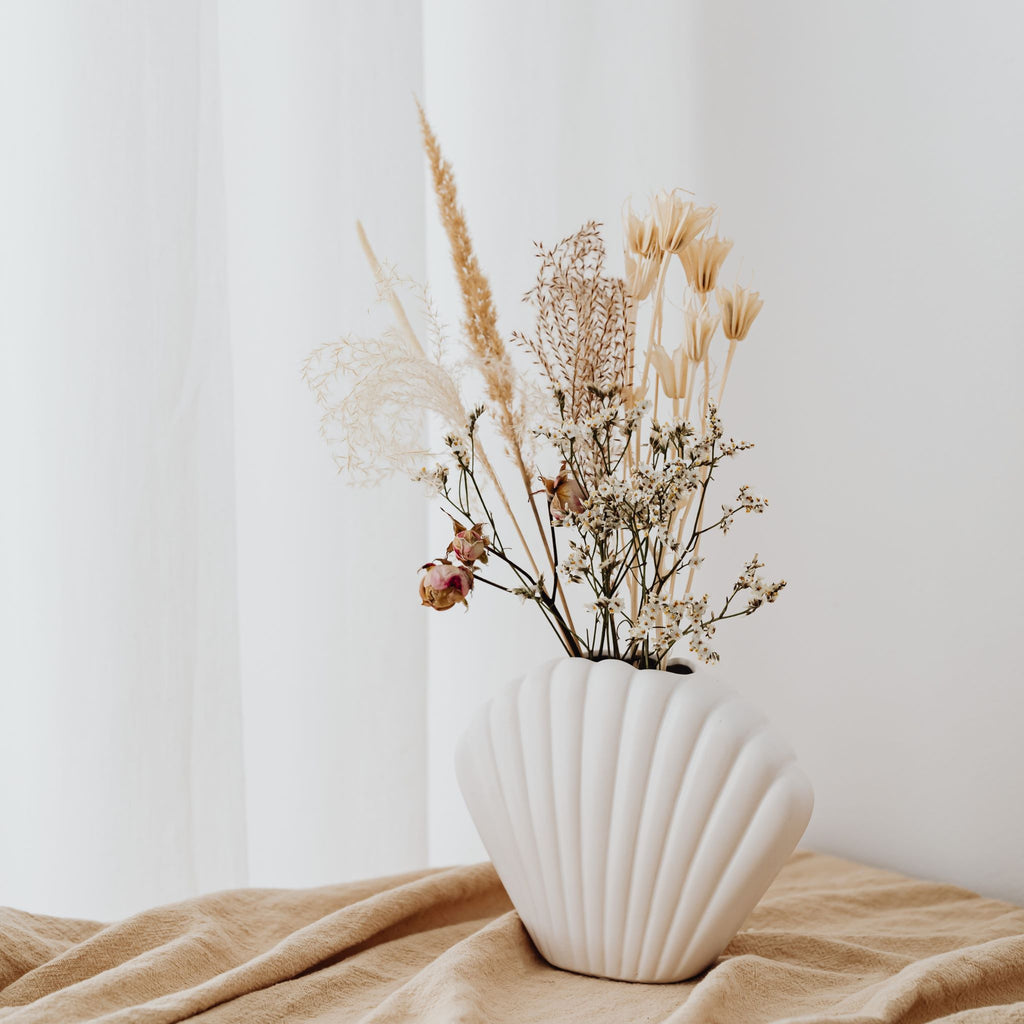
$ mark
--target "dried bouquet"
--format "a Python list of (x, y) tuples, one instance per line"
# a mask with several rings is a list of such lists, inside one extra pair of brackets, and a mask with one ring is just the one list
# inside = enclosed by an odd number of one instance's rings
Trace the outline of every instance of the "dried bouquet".
[[(715, 211), (674, 192), (657, 195), (647, 216), (625, 213), (625, 279), (609, 274), (599, 226), (591, 222), (553, 247), (538, 246), (538, 281), (525, 297), (536, 308), (536, 329), (506, 338), (499, 331), (491, 290), (475, 255), (450, 166), (421, 110), (423, 140), (464, 306), (461, 354), (453, 353), (427, 292), (419, 290), (429, 337), (425, 346), (414, 332), (398, 294), (407, 283), (378, 261), (360, 225), (358, 233), (382, 298), (393, 310), (394, 327), (379, 338), (350, 337), (317, 349), (304, 363), (303, 374), (322, 410), (321, 429), (340, 468), (365, 483), (397, 470), (427, 484), (451, 520), (452, 536), (445, 553), (422, 566), (419, 590), (423, 605), (441, 611), (465, 604), (480, 585), (534, 603), (570, 656), (621, 658), (640, 667), (663, 667), (678, 644), (707, 662), (719, 658), (710, 645), (719, 622), (746, 615), (775, 600), (785, 583), (764, 581), (756, 554), (718, 602), (693, 588), (703, 538), (712, 531), (728, 531), (739, 513), (764, 513), (767, 502), (745, 485), (727, 502), (713, 509), (708, 493), (719, 464), (752, 446), (725, 436), (718, 412), (736, 350), (763, 306), (756, 291), (718, 287), (719, 272), (733, 244), (710, 233)], [(670, 348), (663, 333), (667, 287), (677, 257), (686, 282), (679, 343)], [(420, 412), (432, 414), (446, 429), (438, 453), (424, 447)], [(464, 398), (467, 378), (479, 386), (479, 401)], [(512, 471), (500, 472), (496, 455), (504, 456)]]

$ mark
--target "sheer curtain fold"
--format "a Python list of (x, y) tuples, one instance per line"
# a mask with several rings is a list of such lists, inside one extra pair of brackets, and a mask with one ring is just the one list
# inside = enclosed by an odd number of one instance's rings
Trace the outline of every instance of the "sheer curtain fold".
[[(419, 72), (419, 25), (397, 4), (375, 5), (371, 15), (341, 3), (101, 3), (7, 4), (0, 11), (0, 98), (4, 143), (0, 281), (3, 497), (0, 507), (0, 681), (4, 740), (0, 745), (0, 902), (49, 913), (109, 918), (202, 891), (237, 885), (317, 883), (411, 866), (424, 860), (423, 723), (416, 619), (394, 651), (366, 645), (395, 574), (418, 559), (417, 522), (390, 495), (351, 494), (333, 473), (297, 370), (306, 351), (365, 319), (374, 294), (351, 234), (356, 193), (367, 210), (385, 210), (378, 237), (415, 274), (422, 270), (422, 194), (415, 140), (375, 155), (371, 135), (399, 93), (411, 126)], [(382, 76), (367, 35), (391, 37), (393, 60), (374, 100), (362, 88)], [(377, 531), (398, 538), (382, 553), (366, 546)]]
[(371, 333), (387, 325), (353, 228), (361, 216), (376, 246), (403, 274), (423, 278), (423, 188), (413, 97), (421, 87), (419, 8), (399, 0), (371, 4), (230, 1), (219, 5), (230, 272), (229, 290), (234, 364), (239, 609), (245, 727), (245, 764), (251, 879), (254, 884), (310, 884), (408, 869), (426, 861), (424, 621), (415, 602), (416, 568), (423, 560), (423, 513), (404, 481), (372, 490), (354, 489), (338, 478), (317, 432), (317, 411), (298, 374), (309, 350), (346, 332)]
[(0, 801), (5, 809), (0, 857), (0, 899), (54, 912), (109, 916), (245, 878), (234, 551), (230, 365), (224, 288), (224, 211), (219, 159), (215, 22), (203, 6), (102, 4), (5, 6), (2, 36), (6, 138), (4, 264), (4, 457), (14, 462), (5, 476), (2, 668), (5, 743), (0, 744)]

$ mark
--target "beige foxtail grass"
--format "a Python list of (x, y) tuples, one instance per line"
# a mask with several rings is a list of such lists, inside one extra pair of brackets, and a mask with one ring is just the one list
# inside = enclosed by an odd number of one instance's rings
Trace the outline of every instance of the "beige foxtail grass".
[[(465, 217), (458, 201), (453, 169), (441, 152), (440, 146), (421, 105), (417, 103), (424, 148), (430, 167), (440, 217), (447, 236), (453, 265), (463, 301), (466, 338), (491, 400), (498, 413), (498, 429), (519, 471), (533, 516), (552, 575), (553, 586), (557, 583), (557, 572), (552, 549), (536, 503), (531, 477), (523, 455), (522, 442), (525, 427), (513, 364), (497, 326), (497, 316), (489, 282), (481, 269), (473, 247)], [(575, 629), (563, 588), (558, 588), (566, 620), (573, 633)], [(517, 523), (517, 533), (526, 550), (535, 574), (539, 576), (539, 569)], [(506, 510), (511, 515), (509, 504), (492, 470), (490, 474), (498, 487)]]

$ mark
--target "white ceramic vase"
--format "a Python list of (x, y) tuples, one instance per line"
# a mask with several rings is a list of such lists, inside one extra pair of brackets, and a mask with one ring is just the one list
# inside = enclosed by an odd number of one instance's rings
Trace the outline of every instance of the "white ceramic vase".
[(456, 765), (459, 784), (483, 842), (512, 901), (541, 954), (553, 965), (580, 973), (630, 981), (671, 982), (691, 977), (709, 966), (724, 949), (784, 863), (807, 827), (813, 803), (812, 789), (790, 749), (755, 708), (700, 668), (688, 675), (636, 669), (625, 662), (571, 658), (546, 663), (505, 688), (480, 710), (459, 743)]

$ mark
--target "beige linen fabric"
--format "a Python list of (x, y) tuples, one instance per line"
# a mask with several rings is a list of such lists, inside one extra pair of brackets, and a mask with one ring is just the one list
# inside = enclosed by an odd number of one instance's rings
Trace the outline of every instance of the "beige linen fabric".
[(1024, 1022), (1024, 910), (947, 885), (919, 881), (822, 855), (796, 853), (716, 965), (698, 979), (674, 985), (627, 984), (580, 976), (550, 968), (537, 954), (489, 864), (306, 890), (238, 890), (219, 893), (148, 911), (112, 926), (0, 909), (0, 1020), (6, 1024), (66, 1024), (87, 1021), (163, 1024), (191, 1019), (210, 1024), (281, 1022), (423, 1022), (427, 1024), (572, 1024), (751, 1024), (782, 1021), (909, 1024), (940, 1019), (966, 1024)]

